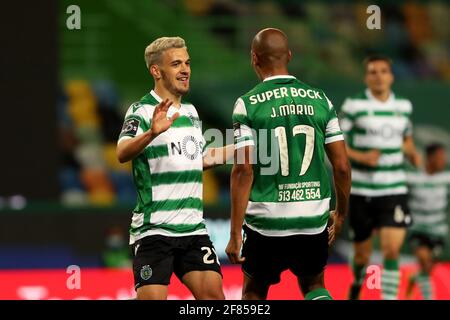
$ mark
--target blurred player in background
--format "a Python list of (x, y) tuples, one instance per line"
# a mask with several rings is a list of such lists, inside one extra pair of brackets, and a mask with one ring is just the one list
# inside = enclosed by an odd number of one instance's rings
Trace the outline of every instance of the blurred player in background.
[[(327, 263), (329, 246), (340, 229), (346, 214), (351, 181), (349, 164), (339, 123), (333, 106), (321, 89), (314, 88), (298, 80), (288, 72), (287, 65), (291, 58), (287, 37), (281, 30), (269, 28), (259, 32), (252, 41), (251, 56), (252, 67), (262, 82), (237, 100), (233, 114), (235, 145), (235, 161), (231, 177), (231, 234), (226, 253), (232, 263), (243, 263), (244, 281), (242, 299), (266, 299), (270, 286), (279, 282), (281, 272), (289, 269), (296, 275), (305, 298), (311, 300), (331, 300), (331, 295), (324, 287), (324, 270)], [(278, 141), (279, 151), (271, 155), (280, 159), (273, 173), (262, 173), (267, 167), (259, 157), (253, 162), (252, 151), (264, 149), (264, 142), (271, 139), (273, 132)], [(327, 228), (330, 216), (331, 187), (325, 164), (325, 151), (332, 165), (337, 199), (336, 211), (332, 216), (332, 224)], [(245, 234), (242, 240), (242, 228)]]
[(426, 146), (426, 161), (424, 170), (412, 172), (408, 172), (408, 183), (410, 187), (410, 196), (409, 203), (413, 218), (414, 223), (411, 228), (409, 238), (410, 244), (417, 258), (420, 267), (420, 271), (410, 279), (407, 292), (407, 296), (411, 295), (414, 285), (417, 284), (424, 299), (429, 300), (433, 299), (433, 290), (430, 277), (435, 260), (441, 252), (446, 240), (448, 234), (447, 213), (446, 213), (450, 188), (450, 171), (446, 170), (447, 161), (447, 157), (445, 149), (443, 145), (437, 143)]
[(391, 89), (394, 79), (390, 58), (382, 56), (370, 56), (365, 61), (365, 82), (368, 87), (365, 91), (345, 100), (342, 110), (341, 128), (346, 135), (347, 151), (352, 163), (352, 185), (349, 212), (349, 218), (352, 239), (354, 243), (354, 254), (352, 265), (354, 280), (349, 293), (349, 299), (358, 299), (365, 275), (365, 269), (370, 260), (372, 249), (372, 237), (374, 229), (379, 231), (381, 247), (384, 260), (384, 269), (382, 275), (382, 299), (397, 299), (400, 276), (398, 259), (407, 228), (412, 222), (407, 205), (407, 193), (406, 174), (403, 167), (405, 155), (415, 167), (421, 164), (421, 158), (415, 147), (412, 135), (412, 127), (411, 120), (412, 106), (410, 101), (394, 94)]
[(206, 150), (199, 119), (196, 109), (192, 104), (181, 100), (184, 95), (188, 93), (191, 70), (190, 60), (184, 40), (178, 37), (164, 37), (154, 41), (145, 49), (145, 60), (156, 86), (138, 102), (131, 105), (126, 114), (122, 131), (117, 145), (117, 155), (120, 162), (132, 161), (133, 175), (138, 195), (137, 205), (134, 209), (130, 231), (130, 242), (132, 246), (134, 279), (138, 299), (166, 299), (168, 294), (168, 285), (173, 272), (190, 290), (196, 299), (224, 299), (220, 266), (217, 255), (208, 235), (203, 216), (202, 191), (202, 169), (225, 163), (226, 149), (232, 157), (233, 146)]

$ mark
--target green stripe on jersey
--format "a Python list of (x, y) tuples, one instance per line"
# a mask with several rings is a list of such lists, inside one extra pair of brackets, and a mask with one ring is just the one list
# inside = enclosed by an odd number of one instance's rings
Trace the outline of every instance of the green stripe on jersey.
[(402, 187), (406, 187), (406, 182), (401, 182), (386, 184), (377, 184), (360, 182), (356, 181), (352, 181), (352, 187), (360, 188), (364, 188), (377, 190), (393, 188)]
[(163, 145), (151, 146), (150, 146), (145, 149), (145, 152), (148, 159), (152, 159), (164, 157), (168, 156), (169, 154), (168, 148), (166, 144)]
[(192, 120), (196, 121), (200, 121), (199, 120), (198, 118), (194, 118), (191, 120), (189, 117), (185, 116), (179, 116), (173, 123), (171, 126), (173, 128), (194, 127)]
[(321, 215), (310, 217), (295, 217), (289, 218), (285, 217), (281, 218), (275, 218), (263, 217), (255, 215), (251, 215), (247, 214), (245, 217), (245, 221), (250, 225), (256, 228), (264, 230), (279, 230), (302, 229), (306, 229), (317, 228), (321, 227), (328, 222), (329, 213), (328, 211)]
[(201, 229), (205, 229), (206, 227), (204, 223), (201, 223), (197, 224), (149, 224), (133, 230), (133, 234), (140, 234), (151, 229), (161, 229), (174, 233), (188, 233), (196, 231)]
[(202, 200), (198, 198), (189, 197), (187, 198), (178, 199), (159, 201), (153, 201), (152, 204), (152, 210), (153, 212), (158, 211), (171, 211), (185, 209), (193, 209), (202, 210), (203, 206), (202, 204)]
[(379, 166), (371, 167), (363, 165), (359, 163), (355, 162), (352, 161), (351, 164), (353, 169), (364, 171), (376, 172), (387, 171), (395, 171), (404, 169), (404, 164), (388, 166)]
[(190, 170), (188, 171), (179, 171), (159, 173), (155, 173), (151, 175), (152, 185), (155, 186), (165, 184), (177, 184), (195, 182), (202, 182), (202, 178), (203, 170)]

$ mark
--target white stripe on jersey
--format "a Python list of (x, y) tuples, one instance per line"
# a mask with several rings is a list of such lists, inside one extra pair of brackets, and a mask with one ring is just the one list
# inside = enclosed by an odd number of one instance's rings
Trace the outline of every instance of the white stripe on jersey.
[(383, 171), (369, 172), (361, 171), (357, 169), (352, 169), (352, 180), (356, 182), (370, 183), (375, 184), (389, 184), (401, 182), (406, 182), (406, 175), (404, 170), (389, 171)]
[(304, 234), (311, 235), (318, 234), (324, 231), (327, 225), (325, 224), (324, 226), (317, 228), (307, 228), (297, 229), (275, 230), (270, 230), (257, 228), (250, 225), (244, 222), (245, 225), (254, 231), (255, 231), (265, 236), (278, 237), (282, 237), (294, 235)]
[(195, 183), (181, 183), (176, 185), (176, 188), (170, 184), (168, 185), (166, 184), (154, 186), (152, 188), (152, 197), (153, 201), (160, 201), (181, 199), (190, 197), (197, 198), (202, 198), (203, 192), (203, 183), (193, 182)]
[(188, 209), (184, 209), (169, 211), (156, 211), (151, 213), (150, 219), (150, 223), (155, 224), (198, 224), (204, 222), (203, 217), (203, 212), (200, 210), (190, 208)]
[(262, 217), (283, 218), (308, 217), (319, 216), (323, 215), (328, 209), (329, 211), (330, 198), (325, 198), (322, 200), (316, 200), (297, 202), (255, 202), (249, 201), (248, 204), (246, 214)]

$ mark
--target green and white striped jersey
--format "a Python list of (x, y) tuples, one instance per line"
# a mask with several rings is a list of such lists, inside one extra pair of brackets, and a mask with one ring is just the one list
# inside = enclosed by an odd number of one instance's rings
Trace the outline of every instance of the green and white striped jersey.
[[(285, 236), (301, 234), (317, 234), (323, 231), (326, 227), (329, 216), (331, 191), (329, 178), (325, 164), (325, 144), (344, 140), (334, 108), (322, 90), (311, 87), (292, 76), (270, 76), (236, 101), (233, 117), (235, 148), (239, 149), (248, 146), (255, 146), (257, 158), (253, 166), (254, 179), (245, 217), (245, 224), (250, 228), (266, 236)], [(274, 153), (270, 155), (272, 161), (276, 160), (276, 170), (269, 172), (264, 170), (271, 166), (260, 151), (266, 149), (265, 143), (270, 145), (266, 148), (270, 151), (272, 142), (276, 147)]]
[(409, 200), (409, 204), (413, 217), (413, 223), (411, 230), (427, 234), (434, 237), (438, 237), (442, 238), (447, 236), (448, 232), (447, 205), (450, 192), (450, 171), (445, 171), (440, 173), (436, 173), (431, 175), (423, 171), (407, 171), (407, 181), (410, 189)]
[[(132, 172), (137, 191), (137, 204), (134, 209), (130, 231), (130, 244), (146, 236), (156, 234), (175, 237), (180, 236), (207, 234), (203, 216), (202, 193), (203, 186), (202, 179), (203, 163), (202, 159), (205, 143), (202, 133), (199, 119), (196, 109), (192, 104), (183, 102), (179, 110), (172, 106), (168, 110), (168, 117), (175, 112), (179, 112), (179, 116), (168, 130), (157, 137), (145, 148), (143, 152), (132, 161)], [(161, 103), (161, 99), (153, 90), (138, 102), (131, 105), (125, 116), (124, 125), (118, 142), (132, 138), (150, 129), (154, 107)]]
[(409, 100), (398, 97), (392, 92), (387, 102), (382, 102), (373, 97), (369, 89), (362, 93), (346, 99), (342, 107), (342, 115), (340, 124), (349, 146), (357, 151), (367, 151), (375, 148), (381, 152), (381, 156), (376, 167), (368, 167), (352, 161), (352, 194), (372, 197), (402, 194), (407, 194), (406, 176), (404, 168), (404, 155), (402, 149), (405, 136), (412, 135), (412, 125), (410, 119), (412, 111), (412, 106)]

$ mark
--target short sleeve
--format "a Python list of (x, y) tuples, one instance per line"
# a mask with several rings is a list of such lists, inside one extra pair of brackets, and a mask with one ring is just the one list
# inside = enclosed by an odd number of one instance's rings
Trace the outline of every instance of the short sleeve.
[(119, 136), (118, 143), (124, 140), (132, 138), (141, 134), (146, 131), (150, 128), (151, 120), (148, 116), (142, 104), (138, 103), (133, 103), (129, 108), (125, 116), (122, 128)]
[(251, 127), (244, 101), (240, 98), (236, 101), (232, 117), (233, 121), (234, 143), (236, 149), (242, 148), (246, 146), (254, 146), (254, 138), (253, 131)]
[(344, 137), (342, 132), (340, 126), (337, 115), (332, 103), (331, 102), (325, 94), (324, 95), (328, 103), (328, 107), (329, 109), (326, 129), (325, 134), (325, 144), (326, 144), (338, 141), (344, 140)]

